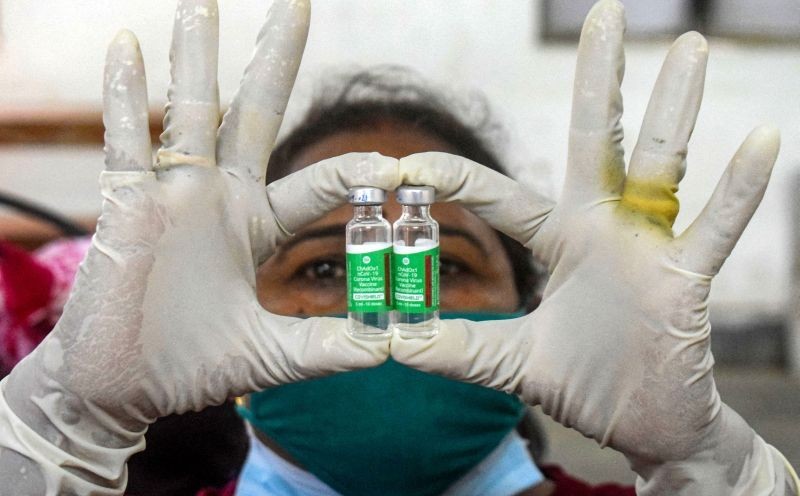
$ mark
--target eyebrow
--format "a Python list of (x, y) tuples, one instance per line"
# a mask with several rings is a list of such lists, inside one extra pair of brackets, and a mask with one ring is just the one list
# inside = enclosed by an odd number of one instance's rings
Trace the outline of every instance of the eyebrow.
[[(284, 253), (296, 245), (305, 242), (328, 237), (343, 237), (346, 225), (342, 224), (335, 224), (305, 231), (290, 238), (281, 246), (281, 253)], [(451, 227), (440, 227), (440, 235), (449, 236), (454, 236), (462, 238), (478, 247), (482, 254), (487, 256), (488, 252), (483, 243), (472, 233), (463, 229)]]
[(484, 256), (488, 256), (488, 251), (484, 245), (475, 235), (468, 231), (459, 228), (447, 227), (440, 227), (440, 235), (460, 237), (477, 246), (480, 251)]
[(297, 244), (321, 238), (332, 237), (344, 237), (345, 230), (346, 226), (343, 224), (332, 224), (334, 225), (324, 226), (319, 228), (311, 229), (295, 235), (288, 239), (280, 248), (281, 253), (287, 251)]

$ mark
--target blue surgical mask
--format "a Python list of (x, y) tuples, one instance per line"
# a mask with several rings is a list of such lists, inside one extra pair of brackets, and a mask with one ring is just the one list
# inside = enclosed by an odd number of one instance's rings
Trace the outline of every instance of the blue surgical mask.
[[(381, 366), (278, 387), (250, 395), (247, 405), (238, 408), (241, 415), (257, 429), (275, 441), (302, 466), (338, 492), (350, 495), (375, 495), (439, 494), (485, 458), (517, 424), (524, 410), (522, 403), (514, 396), (475, 385), (463, 383), (411, 369), (390, 359)], [(476, 321), (499, 320), (520, 317), (524, 313), (456, 312), (442, 314), (441, 319), (462, 318)]]

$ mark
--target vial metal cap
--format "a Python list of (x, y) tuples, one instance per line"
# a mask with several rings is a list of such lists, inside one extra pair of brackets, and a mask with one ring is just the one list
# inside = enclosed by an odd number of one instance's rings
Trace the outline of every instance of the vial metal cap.
[(380, 205), (384, 203), (386, 199), (386, 192), (379, 188), (363, 186), (365, 187), (353, 187), (348, 190), (348, 202), (352, 204), (363, 205)]
[(428, 186), (401, 186), (396, 191), (396, 201), (402, 205), (430, 205), (434, 203), (435, 197), (435, 188)]

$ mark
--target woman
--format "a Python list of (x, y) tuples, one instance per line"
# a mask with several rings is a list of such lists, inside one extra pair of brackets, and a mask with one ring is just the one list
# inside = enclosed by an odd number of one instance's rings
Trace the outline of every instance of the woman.
[[(248, 407), (241, 410), (255, 428), (256, 436), (241, 484), (254, 484), (244, 494), (294, 494), (273, 481), (298, 489), (287, 474), (266, 473), (274, 464), (262, 459), (277, 456), (303, 467), (337, 491), (346, 494), (439, 494), (456, 485), (455, 494), (488, 494), (490, 486), (497, 494), (515, 494), (539, 484), (543, 478), (531, 461), (522, 438), (512, 433), (525, 408), (512, 396), (417, 372), (391, 361), (377, 368), (272, 389), (253, 395)], [(500, 172), (505, 172), (478, 133), (455, 116), (459, 107), (418, 82), (402, 69), (386, 68), (352, 75), (337, 89), (334, 84), (311, 107), (302, 123), (273, 151), (268, 168), (268, 183), (317, 162), (346, 153), (372, 151), (398, 158), (423, 151), (443, 151), (468, 157)], [(519, 315), (535, 306), (535, 274), (530, 256), (522, 246), (490, 228), (486, 223), (456, 204), (434, 205), (433, 214), (441, 228), (441, 305), (444, 319), (455, 313), (475, 319), (494, 319)], [(352, 217), (352, 207), (345, 205), (300, 231), (259, 269), (258, 298), (266, 310), (283, 315), (341, 315), (347, 311), (343, 236), (345, 223)], [(391, 221), (398, 217), (399, 206), (392, 200), (384, 206), (384, 215)], [(478, 125), (486, 129), (491, 124), (485, 115), (477, 115)], [(332, 493), (319, 485), (319, 495)]]
[[(179, 5), (172, 54), (172, 77), (161, 147), (153, 164), (148, 133), (143, 65), (136, 38), (123, 31), (111, 45), (105, 83), (106, 171), (101, 178), (104, 213), (67, 305), (53, 332), (0, 383), (0, 461), (3, 486), (19, 493), (120, 494), (127, 482), (126, 460), (144, 448), (144, 433), (158, 418), (222, 403), (225, 398), (346, 371), (380, 366), (389, 358), (428, 371), (514, 393), (563, 424), (624, 453), (639, 476), (637, 487), (645, 494), (796, 494), (799, 483), (785, 459), (720, 400), (711, 373), (707, 305), (708, 287), (761, 199), (779, 144), (775, 129), (759, 127), (744, 141), (708, 207), (684, 236), (670, 231), (677, 211), (676, 191), (702, 91), (707, 47), (699, 34), (686, 34), (673, 45), (653, 94), (630, 170), (626, 172), (620, 140), (623, 11), (618, 1), (602, 0), (588, 16), (579, 50), (565, 192), (556, 207), (515, 181), (459, 156), (434, 152), (396, 159), (376, 154), (349, 154), (297, 171), (264, 189), (265, 166), (290, 93), (308, 28), (308, 3), (296, 0), (275, 2), (241, 86), (220, 127), (216, 74), (216, 5), (210, 0), (186, 0)], [(256, 263), (276, 254), (280, 243), (340, 205), (348, 187), (364, 184), (392, 191), (402, 183), (434, 185), (442, 200), (462, 202), (488, 222), (522, 242), (550, 264), (551, 279), (541, 305), (525, 317), (483, 324), (461, 319), (443, 322), (441, 334), (429, 340), (358, 341), (347, 337), (342, 319), (281, 317), (262, 308), (255, 287)]]

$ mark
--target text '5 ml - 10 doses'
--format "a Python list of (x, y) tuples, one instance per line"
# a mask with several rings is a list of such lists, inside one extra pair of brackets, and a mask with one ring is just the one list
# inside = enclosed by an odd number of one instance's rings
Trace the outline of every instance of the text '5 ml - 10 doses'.
[(348, 199), (354, 206), (354, 218), (347, 224), (346, 235), (348, 302), (348, 331), (358, 338), (385, 338), (395, 328), (401, 337), (429, 337), (438, 333), (439, 307), (439, 224), (431, 218), (429, 210), (435, 198), (434, 188), (426, 186), (401, 186), (396, 192), (396, 197), (402, 208), (401, 215), (392, 228), (382, 215), (382, 205), (386, 198), (384, 190), (368, 187), (350, 188)]

